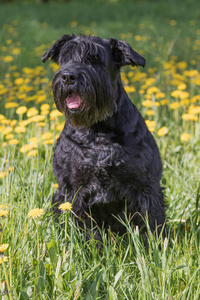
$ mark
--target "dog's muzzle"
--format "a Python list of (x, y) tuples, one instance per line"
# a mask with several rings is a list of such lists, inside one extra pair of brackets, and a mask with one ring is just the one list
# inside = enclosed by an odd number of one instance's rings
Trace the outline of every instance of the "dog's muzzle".
[(78, 75), (74, 73), (68, 72), (63, 72), (61, 76), (62, 79), (65, 84), (70, 85), (74, 85), (76, 82), (78, 78)]
[(74, 73), (76, 72), (62, 71), (61, 78), (62, 81), (68, 91), (66, 99), (65, 99), (67, 107), (71, 110), (75, 110), (79, 108), (81, 105), (81, 99), (79, 95), (76, 91), (76, 89), (78, 78), (78, 74)]

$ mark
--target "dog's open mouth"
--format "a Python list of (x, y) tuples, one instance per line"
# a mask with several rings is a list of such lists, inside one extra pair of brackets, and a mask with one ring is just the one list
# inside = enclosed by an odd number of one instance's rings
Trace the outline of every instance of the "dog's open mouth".
[(71, 109), (78, 109), (80, 107), (81, 103), (81, 99), (79, 95), (75, 93), (73, 93), (69, 95), (66, 99), (66, 103), (68, 108)]

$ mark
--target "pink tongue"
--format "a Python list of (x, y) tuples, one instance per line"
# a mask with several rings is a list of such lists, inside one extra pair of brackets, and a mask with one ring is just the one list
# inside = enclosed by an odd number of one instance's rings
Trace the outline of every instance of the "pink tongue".
[(79, 108), (79, 107), (81, 104), (81, 99), (79, 95), (74, 93), (73, 93), (68, 97), (66, 98), (67, 106), (70, 109), (75, 109)]

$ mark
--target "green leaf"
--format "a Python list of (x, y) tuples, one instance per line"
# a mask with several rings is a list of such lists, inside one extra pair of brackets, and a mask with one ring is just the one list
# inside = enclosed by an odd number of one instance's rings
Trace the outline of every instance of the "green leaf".
[(114, 288), (116, 285), (123, 273), (123, 269), (119, 269), (121, 270), (115, 275)]
[(52, 238), (50, 242), (47, 246), (48, 249), (52, 248), (56, 248), (55, 249), (57, 253), (57, 244)]
[(47, 245), (48, 251), (49, 256), (52, 264), (54, 268), (57, 266), (57, 260), (58, 262), (57, 253), (57, 245), (55, 241), (54, 240), (50, 240), (52, 241)]
[(86, 295), (85, 300), (90, 300), (97, 299), (98, 295), (100, 280), (102, 275), (102, 271), (100, 272), (99, 272), (96, 278), (93, 282), (87, 294)]
[(117, 294), (113, 287), (111, 286), (109, 286), (109, 300), (117, 300), (118, 299)]
[(53, 268), (51, 264), (45, 264), (45, 266), (47, 273), (49, 276), (52, 275), (52, 270)]
[(45, 287), (45, 281), (46, 281), (45, 279), (46, 271), (43, 261), (40, 261), (39, 266), (39, 275), (38, 282), (37, 287), (38, 285), (38, 291), (40, 291), (44, 289)]
[(30, 299), (26, 292), (22, 291), (20, 296), (19, 300), (29, 300)]

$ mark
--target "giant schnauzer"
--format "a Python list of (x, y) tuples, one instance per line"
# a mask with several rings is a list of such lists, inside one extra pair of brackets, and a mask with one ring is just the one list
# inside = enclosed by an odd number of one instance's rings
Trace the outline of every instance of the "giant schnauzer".
[(144, 67), (145, 59), (132, 49), (128, 43), (113, 38), (103, 39), (92, 36), (86, 36), (64, 35), (42, 56), (43, 63), (49, 58), (60, 64), (60, 69), (53, 77), (53, 94), (57, 109), (65, 114), (66, 122), (55, 148), (53, 166), (54, 172), (59, 184), (58, 191), (54, 194), (52, 202), (54, 209), (58, 212), (58, 205), (66, 201), (72, 202), (73, 211), (85, 224), (89, 230), (91, 225), (90, 213), (94, 221), (101, 228), (109, 229), (121, 235), (126, 231), (119, 219), (125, 220), (125, 212), (133, 224), (143, 228), (145, 218), (147, 214), (151, 230), (160, 232), (162, 226), (165, 222), (165, 208), (162, 190), (160, 183), (162, 168), (161, 160), (157, 146), (140, 113), (128, 97), (122, 85), (120, 74), (120, 68), (127, 65)]

